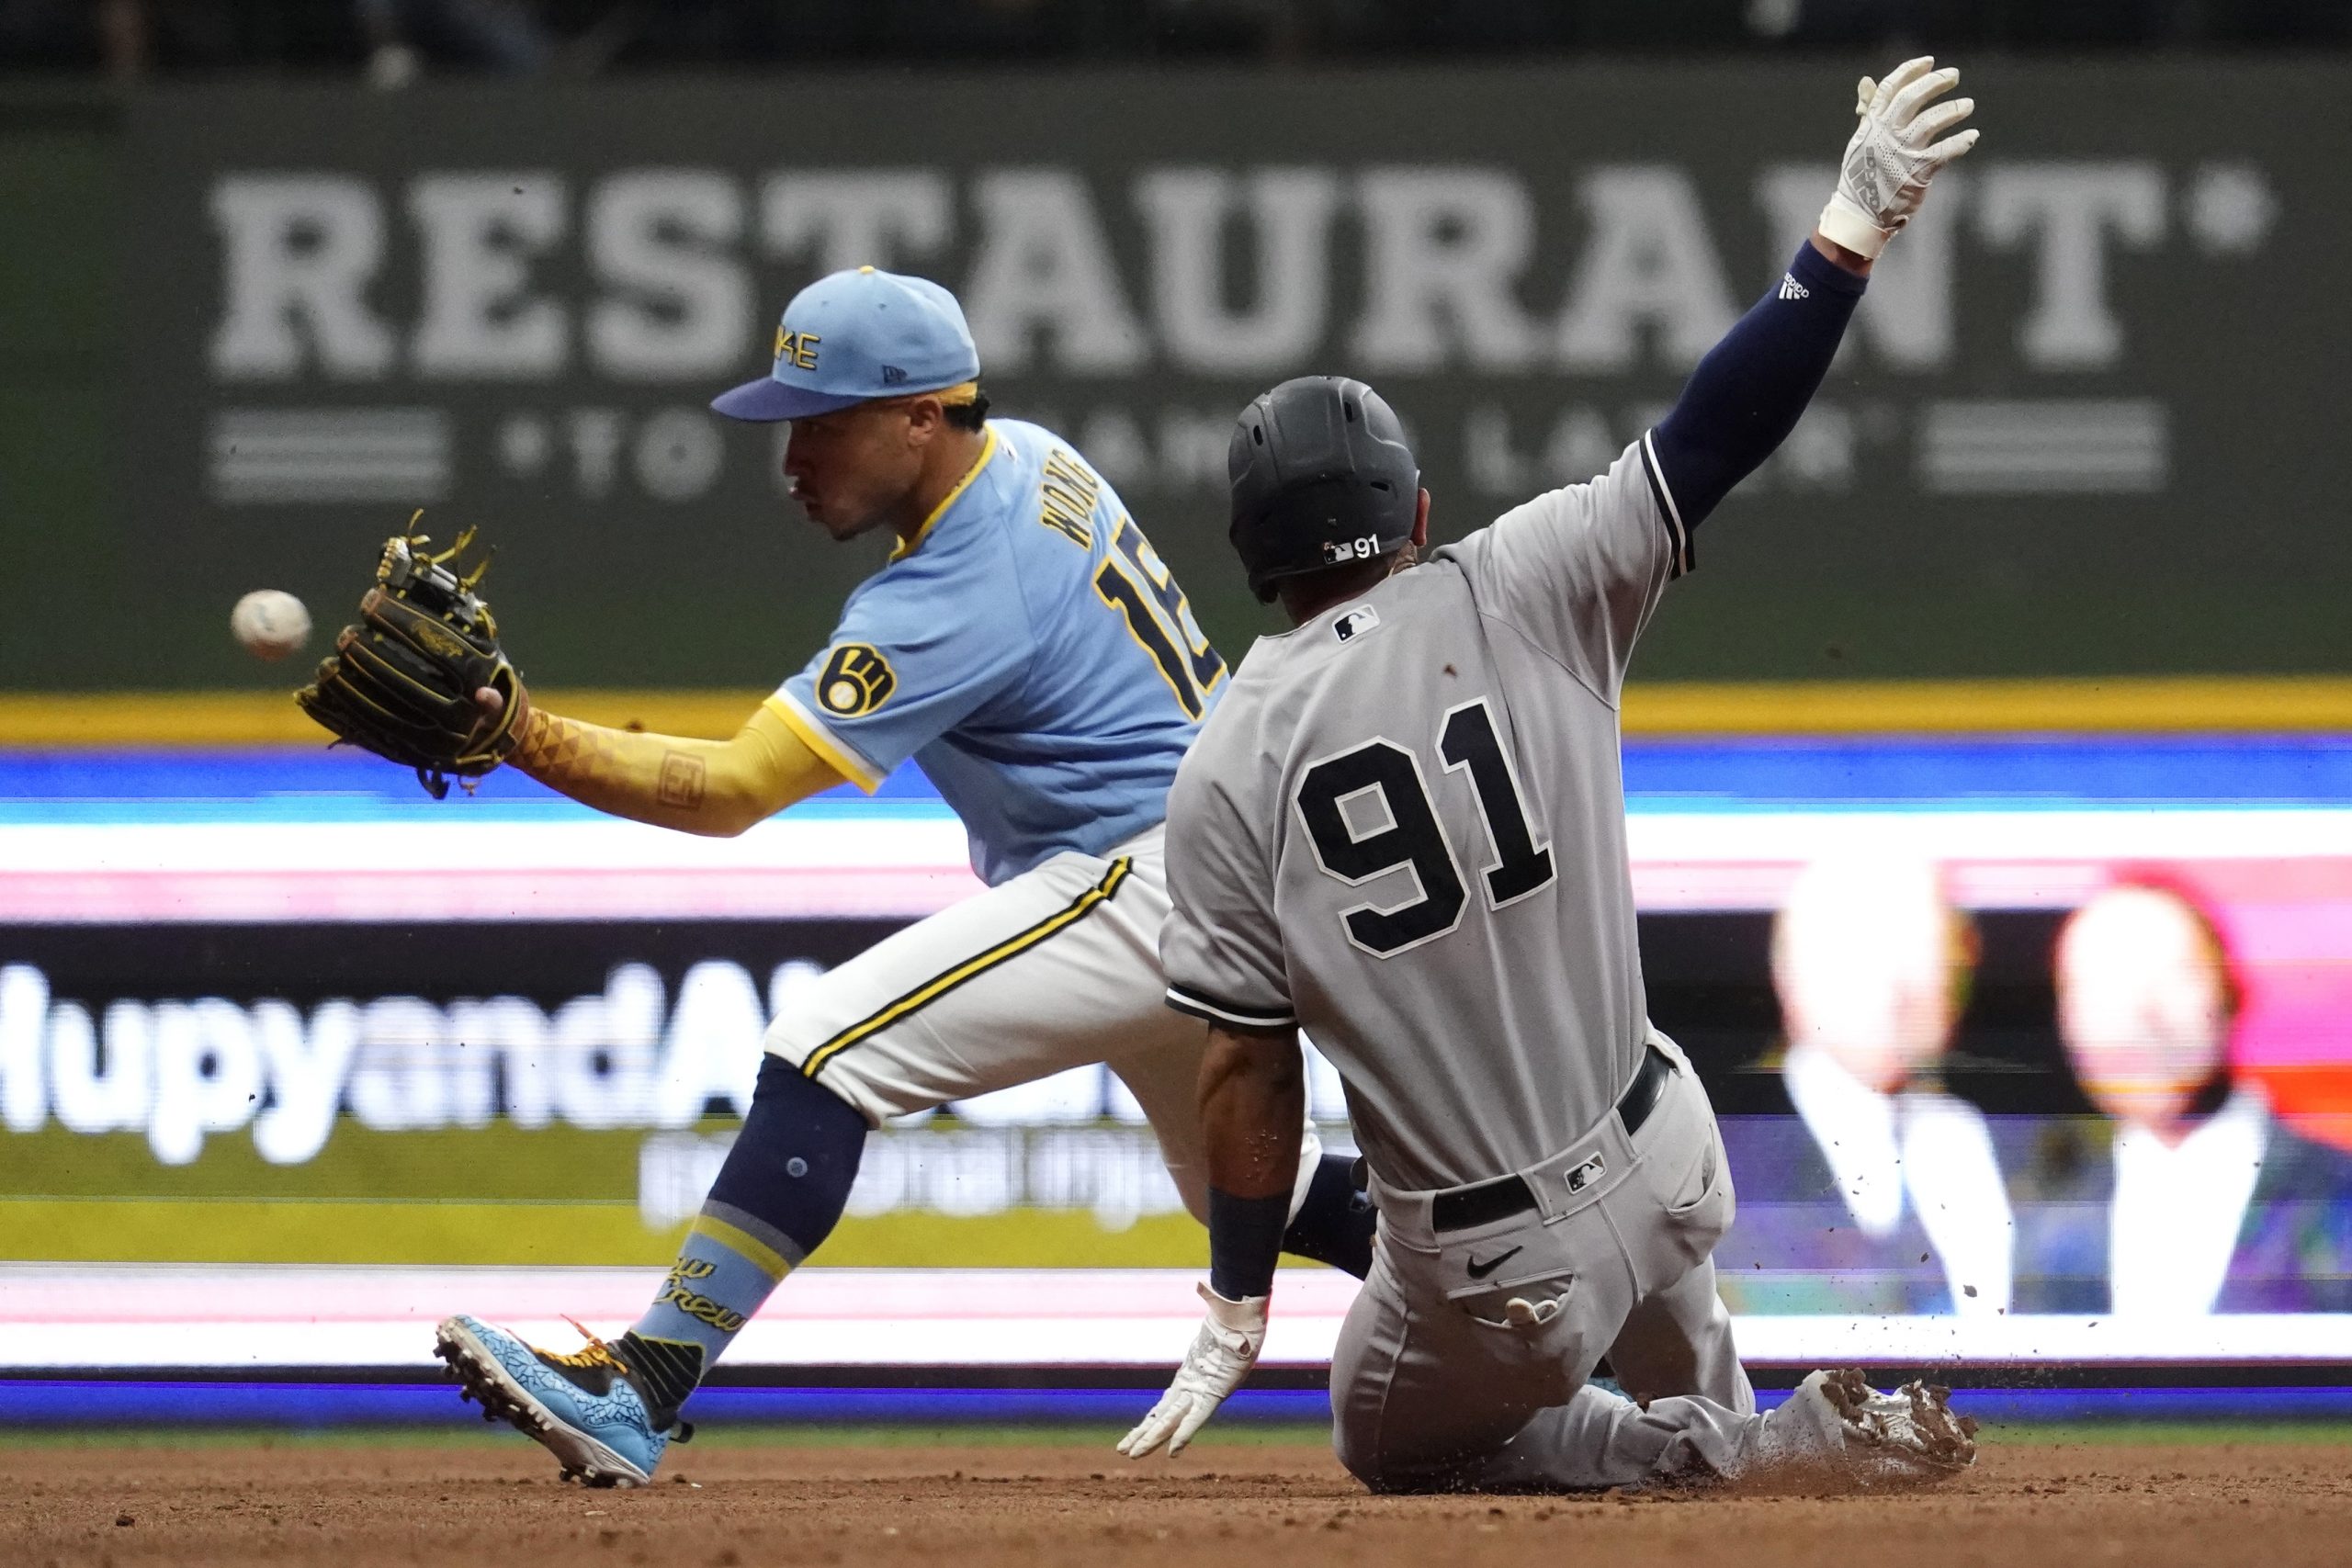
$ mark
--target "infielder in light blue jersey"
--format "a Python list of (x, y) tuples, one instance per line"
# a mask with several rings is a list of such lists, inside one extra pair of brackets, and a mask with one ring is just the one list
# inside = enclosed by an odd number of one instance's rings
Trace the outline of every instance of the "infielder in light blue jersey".
[(846, 776), (870, 791), (896, 764), (913, 757), (970, 830), (974, 868), (993, 886), (1070, 849), (1100, 855), (1161, 822), (1173, 770), (1225, 685), (1225, 663), (1201, 633), (1181, 591), (1113, 490), (1056, 435), (1030, 423), (989, 421), (978, 465), (911, 544), (851, 594), (831, 645), (770, 700), (788, 726)]
[[(860, 267), (811, 284), (784, 311), (771, 374), (717, 399), (722, 415), (792, 424), (784, 470), (803, 510), (837, 541), (887, 527), (899, 539), (888, 563), (852, 594), (833, 638), (727, 742), (610, 730), (523, 704), (514, 764), (573, 798), (615, 814), (693, 832), (731, 834), (844, 778), (871, 792), (900, 762), (916, 760), (963, 820), (987, 891), (906, 929), (831, 972), (771, 1024), (752, 1107), (699, 1216), (645, 1315), (616, 1342), (556, 1355), (468, 1315), (443, 1322), (435, 1344), (471, 1395), (557, 1453), (566, 1473), (607, 1485), (650, 1480), (689, 1393), (777, 1284), (830, 1235), (843, 1211), (868, 1129), (883, 1121), (1094, 1063), (1108, 1063), (1137, 1099), (1189, 1209), (1205, 1221), (1211, 1210), (1196, 1089), (1207, 1027), (1164, 1006), (1159, 933), (1170, 912), (1161, 844), (1168, 788), (1227, 675), (1175, 582), (1111, 487), (1069, 444), (1033, 423), (987, 420), (977, 352), (954, 297), (929, 281)], [(1306, 1126), (1283, 1246), (1361, 1275), (1369, 1269), (1373, 1220), (1340, 1156), (1325, 1156)]]

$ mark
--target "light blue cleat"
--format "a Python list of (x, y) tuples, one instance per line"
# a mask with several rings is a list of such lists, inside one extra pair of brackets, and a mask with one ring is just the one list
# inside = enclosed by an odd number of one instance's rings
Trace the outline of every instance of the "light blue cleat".
[(625, 1363), (607, 1344), (591, 1335), (583, 1350), (566, 1356), (533, 1348), (514, 1335), (469, 1315), (446, 1318), (436, 1328), (435, 1351), (462, 1384), (462, 1396), (481, 1402), (485, 1421), (503, 1418), (557, 1455), (565, 1480), (578, 1479), (592, 1486), (634, 1486), (648, 1483), (673, 1436), (685, 1441), (692, 1428), (650, 1414)]

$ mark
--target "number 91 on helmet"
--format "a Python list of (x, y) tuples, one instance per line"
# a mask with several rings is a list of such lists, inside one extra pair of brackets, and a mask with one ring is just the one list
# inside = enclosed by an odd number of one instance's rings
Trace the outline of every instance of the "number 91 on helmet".
[(1400, 422), (1383, 398), (1362, 381), (1338, 377), (1308, 377), (1284, 381), (1253, 401), (1241, 416), (1228, 447), (1231, 543), (1243, 562), (1250, 588), (1261, 603), (1273, 602), (1280, 580), (1393, 553), (1411, 540), (1419, 512), (1419, 473)]

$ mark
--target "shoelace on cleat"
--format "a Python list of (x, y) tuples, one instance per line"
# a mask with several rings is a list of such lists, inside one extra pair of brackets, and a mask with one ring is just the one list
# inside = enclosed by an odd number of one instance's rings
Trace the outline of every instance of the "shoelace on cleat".
[(583, 1369), (597, 1367), (609, 1368), (625, 1376), (630, 1375), (630, 1368), (616, 1354), (611, 1346), (577, 1321), (566, 1315), (564, 1320), (579, 1332), (587, 1342), (582, 1350), (569, 1354), (540, 1350), (536, 1352), (561, 1365)]
[[(588, 1342), (581, 1351), (568, 1356), (541, 1351), (564, 1365), (583, 1368), (601, 1366), (613, 1369), (625, 1377), (635, 1377), (631, 1369), (615, 1351), (611, 1345), (567, 1314), (564, 1319)], [(668, 1430), (672, 1440), (682, 1444), (692, 1440), (695, 1429), (689, 1422), (674, 1421)]]
[[(615, 1351), (612, 1346), (578, 1321), (565, 1314), (563, 1320), (576, 1330), (586, 1342), (582, 1350), (569, 1355), (534, 1348), (535, 1352), (562, 1365), (578, 1368), (606, 1367), (625, 1377), (634, 1377), (631, 1369)], [(692, 1424), (680, 1420), (673, 1422), (667, 1431), (673, 1441), (683, 1444), (693, 1440), (695, 1429)]]

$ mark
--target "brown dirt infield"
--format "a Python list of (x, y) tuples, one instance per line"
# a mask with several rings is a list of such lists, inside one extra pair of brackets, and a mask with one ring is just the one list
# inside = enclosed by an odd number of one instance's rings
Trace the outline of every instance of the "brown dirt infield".
[(661, 1484), (635, 1494), (560, 1485), (540, 1452), (518, 1440), (497, 1448), (28, 1446), (0, 1450), (0, 1562), (15, 1568), (149, 1564), (424, 1564), (495, 1561), (502, 1568), (814, 1564), (867, 1568), (1097, 1568), (1107, 1560), (1155, 1568), (1517, 1568), (1530, 1562), (1755, 1564), (1892, 1560), (1910, 1568), (1946, 1563), (2104, 1565), (2345, 1563), (2352, 1551), (2352, 1448), (2288, 1443), (2030, 1444), (1988, 1446), (1976, 1472), (1931, 1491), (1905, 1495), (1558, 1498), (1370, 1497), (1320, 1448), (1233, 1446), (1136, 1466), (1090, 1446), (730, 1447), (721, 1438), (676, 1451)]

